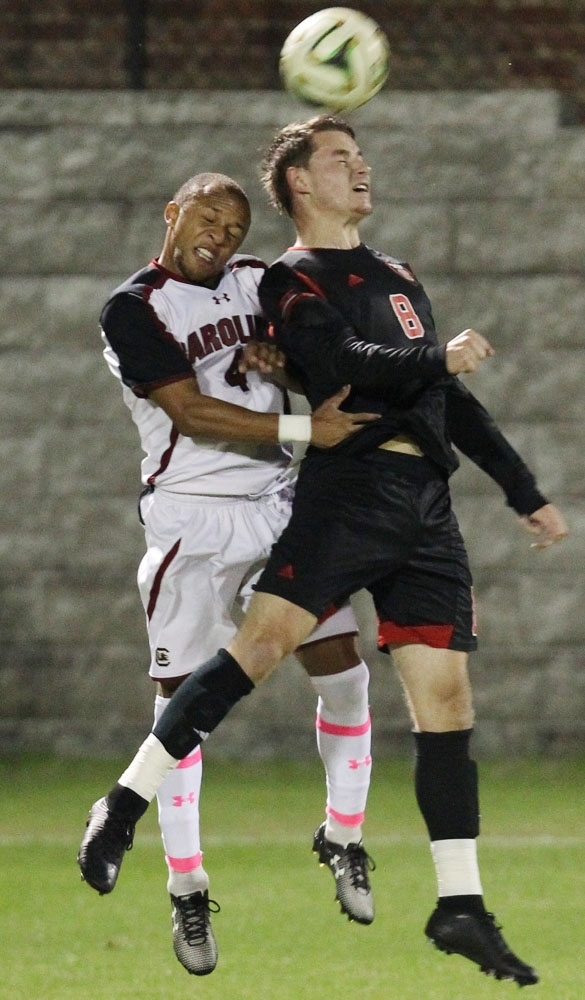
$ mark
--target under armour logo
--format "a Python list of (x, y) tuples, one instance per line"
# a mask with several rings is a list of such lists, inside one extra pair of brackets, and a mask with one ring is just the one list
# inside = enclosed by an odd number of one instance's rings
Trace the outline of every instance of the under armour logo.
[(157, 665), (161, 667), (168, 667), (170, 664), (170, 655), (168, 649), (161, 647), (157, 647), (155, 654), (155, 660)]
[(348, 275), (347, 282), (349, 288), (354, 287), (364, 282), (365, 279), (362, 277), (353, 273)]
[(349, 769), (356, 770), (361, 766), (371, 766), (372, 762), (372, 757), (368, 753), (364, 758), (360, 760), (356, 759), (352, 759), (348, 760)]
[(281, 578), (289, 580), (293, 580), (295, 575), (294, 567), (290, 564), (287, 564), (279, 569), (277, 572), (277, 576)]
[(223, 293), (222, 296), (215, 296), (214, 294), (213, 298), (214, 302), (219, 305), (222, 301), (227, 301), (227, 302), (231, 301), (230, 298), (227, 293)]
[(179, 795), (173, 797), (173, 806), (177, 807), (181, 807), (188, 804), (196, 804), (196, 797), (194, 792), (190, 792), (187, 796), (184, 797)]

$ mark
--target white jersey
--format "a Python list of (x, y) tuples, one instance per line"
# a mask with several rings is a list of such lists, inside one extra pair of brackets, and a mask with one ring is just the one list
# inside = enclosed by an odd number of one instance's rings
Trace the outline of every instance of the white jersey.
[(114, 291), (102, 311), (101, 320), (105, 348), (104, 355), (111, 372), (122, 382), (124, 398), (138, 429), (145, 457), (142, 462), (142, 483), (180, 494), (216, 496), (260, 496), (280, 490), (290, 479), (289, 454), (278, 445), (226, 442), (181, 436), (166, 413), (147, 397), (152, 390), (195, 374), (201, 393), (260, 412), (283, 413), (284, 393), (256, 373), (238, 374), (238, 363), (244, 344), (253, 336), (261, 319), (257, 288), (266, 266), (257, 258), (236, 254), (227, 264), (215, 289), (197, 285), (168, 272), (155, 261), (135, 274)]

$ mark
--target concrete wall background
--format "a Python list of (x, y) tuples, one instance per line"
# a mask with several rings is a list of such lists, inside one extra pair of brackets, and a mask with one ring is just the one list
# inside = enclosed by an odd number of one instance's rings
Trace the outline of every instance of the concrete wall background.
[[(284, 94), (268, 92), (60, 92), (4, 90), (0, 107), (0, 189), (3, 247), (0, 287), (0, 456), (3, 474), (0, 486), (0, 750), (52, 751), (63, 754), (114, 753), (131, 749), (150, 727), (153, 689), (146, 676), (147, 648), (134, 574), (142, 553), (142, 531), (135, 514), (140, 458), (137, 437), (118, 390), (102, 361), (97, 319), (108, 290), (161, 249), (163, 206), (184, 179), (199, 170), (220, 169), (241, 179), (251, 196), (255, 219), (246, 247), (270, 260), (289, 241), (290, 226), (266, 206), (256, 175), (258, 152), (279, 125), (308, 113)], [(558, 95), (544, 90), (482, 93), (385, 92), (351, 117), (374, 172), (377, 209), (363, 232), (365, 241), (411, 261), (432, 297), (436, 321), (445, 339), (471, 324), (492, 339), (498, 354), (470, 383), (538, 476), (541, 487), (565, 512), (573, 532), (569, 541), (549, 552), (535, 553), (497, 488), (465, 459), (452, 483), (457, 509), (469, 545), (479, 604), (481, 650), (471, 659), (478, 717), (476, 745), (483, 753), (565, 753), (583, 749), (585, 736), (584, 493), (583, 421), (585, 278), (585, 130), (560, 125)], [(313, 754), (314, 701), (308, 681), (292, 661), (240, 707), (208, 743), (208, 754)], [(368, 598), (357, 596), (363, 648), (371, 668), (375, 750), (379, 755), (411, 750), (401, 693), (386, 658), (376, 653)]]

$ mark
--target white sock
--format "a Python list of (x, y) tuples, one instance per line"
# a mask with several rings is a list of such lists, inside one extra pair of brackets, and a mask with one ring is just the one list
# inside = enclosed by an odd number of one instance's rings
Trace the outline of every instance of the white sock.
[(483, 895), (477, 858), (477, 845), (475, 839), (450, 839), (431, 842), (431, 851), (436, 873), (439, 897), (463, 895)]
[(369, 670), (363, 661), (351, 669), (334, 675), (311, 677), (311, 681), (319, 696), (316, 722), (318, 751), (325, 767), (327, 792), (325, 836), (328, 840), (346, 846), (361, 840), (371, 773), (371, 726), (368, 696)]
[[(203, 856), (200, 841), (199, 804), (202, 775), (202, 761), (201, 750), (198, 746), (188, 757), (178, 763), (176, 768), (167, 775), (157, 791), (158, 817), (169, 875), (167, 885), (168, 892), (174, 895), (186, 895), (196, 891), (203, 891), (209, 887), (209, 880), (202, 863)], [(154, 718), (156, 725), (170, 700), (157, 694), (155, 699)]]

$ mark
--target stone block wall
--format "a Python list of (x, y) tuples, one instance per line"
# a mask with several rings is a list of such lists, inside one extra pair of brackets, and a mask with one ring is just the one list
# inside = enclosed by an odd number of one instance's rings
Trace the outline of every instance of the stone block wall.
[[(3, 473), (0, 489), (0, 751), (33, 750), (71, 754), (127, 752), (150, 727), (153, 689), (146, 676), (147, 648), (135, 577), (144, 539), (136, 515), (140, 454), (136, 435), (117, 386), (102, 361), (98, 327), (99, 311), (109, 289), (159, 251), (163, 236), (162, 209), (183, 179), (200, 170), (215, 169), (234, 174), (249, 190), (255, 218), (246, 247), (270, 260), (290, 239), (290, 225), (267, 207), (256, 176), (258, 153), (278, 126), (307, 112), (285, 95), (266, 91), (54, 92), (3, 90), (0, 105), (0, 198), (3, 220), (3, 266), (0, 278), (0, 456)], [(560, 125), (558, 94), (536, 90), (466, 94), (387, 91), (351, 117), (374, 172), (376, 211), (363, 230), (365, 241), (411, 261), (430, 293), (442, 338), (474, 325), (493, 341), (497, 354), (470, 383), (537, 474), (542, 489), (565, 510), (573, 535), (563, 546), (537, 554), (494, 485), (465, 459), (452, 482), (457, 509), (470, 549), (479, 607), (480, 649), (471, 661), (478, 716), (476, 746), (483, 753), (563, 753), (583, 750), (585, 734), (584, 491), (583, 421), (585, 277), (585, 131)], [(314, 697), (301, 669), (292, 660), (240, 707), (208, 743), (208, 754), (313, 754)], [(370, 600), (362, 593), (356, 600), (364, 650), (372, 671), (372, 707), (376, 752), (386, 754), (410, 751), (409, 727), (399, 688), (386, 657), (376, 652)]]

